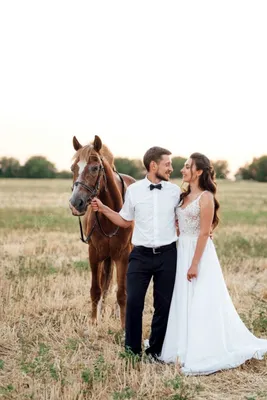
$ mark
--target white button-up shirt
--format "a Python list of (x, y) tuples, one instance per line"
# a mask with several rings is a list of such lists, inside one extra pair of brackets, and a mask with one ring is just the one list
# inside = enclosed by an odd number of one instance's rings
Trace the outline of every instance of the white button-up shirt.
[(160, 190), (156, 188), (150, 191), (150, 182), (147, 177), (132, 184), (127, 188), (124, 205), (119, 213), (123, 219), (130, 221), (134, 220), (135, 222), (132, 239), (133, 245), (137, 246), (139, 245), (152, 248), (169, 244), (177, 240), (175, 221), (175, 209), (179, 203), (180, 195), (180, 189), (177, 185), (167, 181), (161, 181), (162, 188)]

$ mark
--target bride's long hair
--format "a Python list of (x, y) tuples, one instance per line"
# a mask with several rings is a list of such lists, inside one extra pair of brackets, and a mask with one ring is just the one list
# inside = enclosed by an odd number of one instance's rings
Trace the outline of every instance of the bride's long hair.
[[(196, 153), (191, 154), (190, 158), (192, 159), (191, 172), (192, 174), (192, 166), (194, 162), (197, 170), (201, 170), (203, 171), (199, 178), (199, 188), (204, 191), (210, 191), (214, 196), (214, 215), (212, 224), (213, 230), (217, 226), (219, 222), (218, 211), (220, 204), (216, 198), (217, 186), (215, 178), (215, 172), (213, 167), (209, 159), (204, 155), (200, 153), (194, 152)], [(189, 184), (187, 189), (181, 194), (181, 204), (183, 204), (184, 198), (189, 195), (191, 191), (190, 184)]]

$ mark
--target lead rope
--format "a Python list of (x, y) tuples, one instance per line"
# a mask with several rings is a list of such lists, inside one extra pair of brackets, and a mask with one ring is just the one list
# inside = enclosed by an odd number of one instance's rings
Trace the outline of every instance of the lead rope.
[[(83, 243), (88, 244), (91, 237), (97, 224), (98, 224), (100, 230), (102, 234), (106, 237), (111, 238), (117, 234), (119, 230), (118, 226), (114, 232), (110, 234), (106, 234), (101, 225), (99, 220), (98, 213), (97, 211), (96, 214), (96, 219), (93, 226), (90, 231), (86, 238), (84, 238), (83, 230), (82, 225), (81, 219), (82, 218), (78, 217), (79, 221), (80, 235), (80, 239)], [(114, 172), (116, 172), (120, 179), (122, 184), (122, 199), (124, 203), (125, 197), (125, 185), (122, 177), (118, 171), (114, 169)], [(105, 189), (107, 192), (107, 180), (106, 175), (104, 172)]]

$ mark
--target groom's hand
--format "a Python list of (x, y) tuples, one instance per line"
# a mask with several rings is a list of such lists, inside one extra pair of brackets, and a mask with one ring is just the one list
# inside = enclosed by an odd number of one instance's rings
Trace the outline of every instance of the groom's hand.
[(97, 198), (96, 197), (92, 199), (91, 206), (94, 212), (99, 211), (99, 212), (103, 212), (104, 206), (102, 202)]

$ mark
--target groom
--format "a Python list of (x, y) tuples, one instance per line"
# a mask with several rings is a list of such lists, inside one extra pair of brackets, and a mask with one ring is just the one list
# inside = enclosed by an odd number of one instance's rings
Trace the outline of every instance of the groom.
[(154, 311), (148, 348), (146, 352), (156, 359), (161, 352), (167, 325), (169, 311), (175, 279), (177, 254), (176, 243), (175, 209), (179, 202), (180, 194), (180, 188), (176, 185), (169, 182), (170, 175), (173, 170), (170, 151), (160, 147), (152, 147), (145, 154), (143, 160), (148, 175), (143, 179), (134, 183), (127, 188), (125, 202), (119, 214), (106, 206), (96, 197), (91, 203), (93, 210), (101, 212), (114, 223), (118, 226), (126, 228), (134, 221), (135, 222), (132, 240), (134, 247), (130, 255), (127, 276), (126, 334), (125, 347), (137, 355), (141, 355), (142, 331), (142, 317), (146, 292), (152, 277), (154, 284), (153, 290), (154, 304)]

